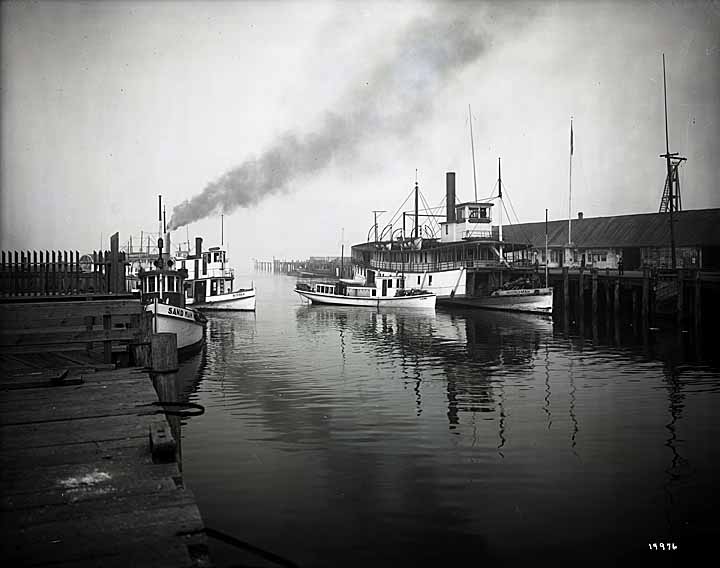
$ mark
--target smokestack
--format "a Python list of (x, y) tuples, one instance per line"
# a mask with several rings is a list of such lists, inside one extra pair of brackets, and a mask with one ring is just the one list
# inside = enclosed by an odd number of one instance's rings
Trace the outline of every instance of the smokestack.
[(195, 255), (196, 257), (200, 257), (202, 252), (202, 243), (203, 241), (202, 237), (196, 237), (195, 240)]
[(454, 211), (456, 197), (455, 194), (455, 172), (446, 172), (446, 219), (448, 223), (455, 222), (455, 209)]

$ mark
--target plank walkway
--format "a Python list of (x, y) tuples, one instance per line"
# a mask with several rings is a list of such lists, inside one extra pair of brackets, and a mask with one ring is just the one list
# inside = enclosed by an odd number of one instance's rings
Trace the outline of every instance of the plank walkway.
[(0, 553), (4, 566), (156, 566), (191, 567), (210, 566), (203, 522), (191, 491), (184, 486), (177, 463), (154, 463), (149, 441), (150, 424), (167, 419), (152, 403), (158, 400), (148, 373), (140, 368), (114, 369), (115, 365), (98, 363), (84, 353), (0, 354), (0, 514), (3, 535)]

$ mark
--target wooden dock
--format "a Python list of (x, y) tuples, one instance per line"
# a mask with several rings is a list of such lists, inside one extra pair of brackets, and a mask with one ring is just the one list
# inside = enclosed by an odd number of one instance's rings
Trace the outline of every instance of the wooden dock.
[(0, 513), (3, 534), (1, 552), (6, 566), (211, 566), (203, 522), (191, 491), (184, 486), (175, 454), (172, 430), (159, 401), (148, 369), (136, 367), (117, 368), (117, 364), (127, 360), (137, 339), (133, 325), (140, 317), (140, 304), (127, 299), (61, 302), (42, 302), (35, 298), (31, 304), (0, 303)]

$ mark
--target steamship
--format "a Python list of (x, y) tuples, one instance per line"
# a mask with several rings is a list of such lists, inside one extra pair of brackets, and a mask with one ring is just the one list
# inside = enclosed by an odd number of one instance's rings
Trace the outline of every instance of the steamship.
[[(473, 201), (456, 203), (455, 172), (447, 172), (446, 177), (446, 213), (444, 221), (439, 222), (439, 235), (420, 225), (418, 206), (419, 184), (415, 184), (414, 227), (406, 237), (404, 228), (399, 236), (393, 237), (401, 230), (391, 231), (388, 238), (383, 240), (384, 231), (372, 241), (352, 246), (352, 259), (355, 280), (372, 282), (377, 278), (401, 274), (407, 286), (416, 286), (436, 294), (438, 304), (468, 306), (472, 307), (544, 314), (552, 314), (553, 292), (530, 267), (513, 262), (530, 248), (530, 244), (504, 241), (502, 234), (502, 182), (498, 172), (499, 224), (492, 227), (492, 209), (495, 204), (490, 201)], [(377, 222), (374, 227), (377, 234)]]
[(228, 265), (227, 252), (225, 248), (220, 246), (212, 247), (204, 252), (202, 248), (203, 239), (196, 236), (194, 254), (180, 250), (174, 259), (181, 269), (185, 269), (188, 275), (184, 284), (184, 292), (186, 304), (201, 310), (256, 311), (256, 291), (253, 283), (249, 288), (234, 288), (235, 277), (233, 269)]

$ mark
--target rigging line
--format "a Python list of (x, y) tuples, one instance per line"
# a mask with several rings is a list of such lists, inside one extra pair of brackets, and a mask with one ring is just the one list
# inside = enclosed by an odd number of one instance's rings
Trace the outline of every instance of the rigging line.
[[(526, 242), (530, 245), (532, 246), (532, 242), (527, 233), (520, 223), (518, 222), (516, 226), (520, 226), (520, 231), (524, 237)], [(508, 211), (503, 202), (503, 207), (504, 209), (507, 214), (508, 220), (510, 220), (510, 216)], [(511, 206), (512, 208), (512, 203)]]
[[(413, 189), (408, 195), (406, 198), (393, 215), (390, 220), (385, 226), (386, 227), (387, 227), (393, 224), (396, 220), (396, 219), (399, 220), (399, 216), (398, 214), (404, 207), (408, 200), (411, 196), (413, 191), (414, 191), (414, 187)], [(383, 231), (384, 233), (384, 228)]]
[(510, 194), (507, 190), (506, 186), (507, 185), (503, 183), (503, 187), (505, 188), (507, 199), (510, 205), (512, 211), (515, 216), (516, 222), (520, 225), (520, 221), (519, 217), (515, 211), (514, 206), (511, 199)]

